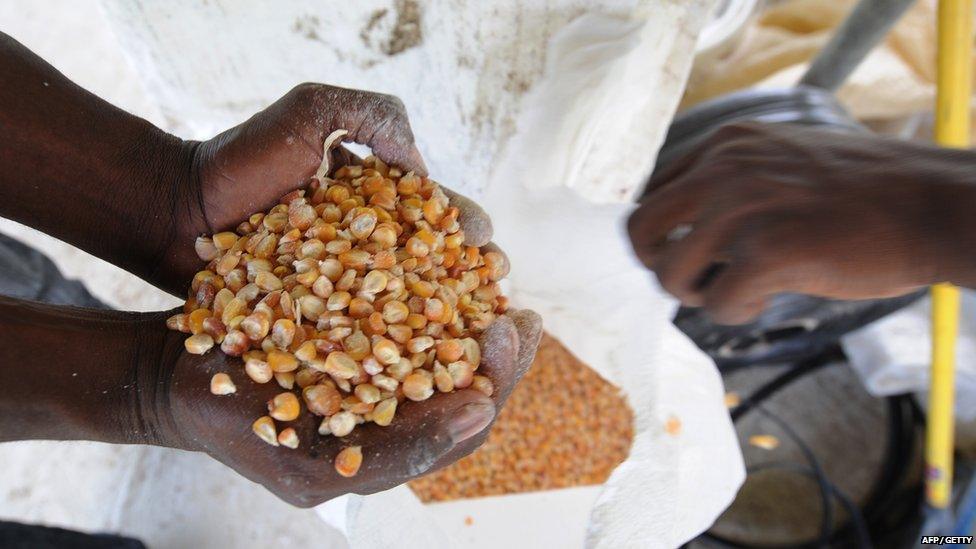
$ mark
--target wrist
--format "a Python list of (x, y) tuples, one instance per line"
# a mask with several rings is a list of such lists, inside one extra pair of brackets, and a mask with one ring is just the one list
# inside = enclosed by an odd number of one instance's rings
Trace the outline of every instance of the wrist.
[(164, 313), (135, 313), (64, 307), (0, 297), (0, 441), (21, 440), (86, 440), (115, 443), (142, 443), (181, 446), (172, 423), (167, 420), (165, 401), (170, 381), (165, 368), (170, 353)]
[(145, 315), (137, 324), (134, 334), (134, 350), (131, 362), (131, 372), (127, 377), (133, 380), (133, 390), (129, 393), (124, 408), (133, 411), (129, 416), (130, 432), (138, 434), (138, 439), (132, 442), (196, 451), (196, 445), (184, 438), (172, 414), (171, 394), (174, 368), (183, 351), (185, 335), (167, 330), (164, 319), (178, 311), (173, 311)]
[[(175, 295), (184, 296), (190, 279), (200, 265), (193, 248), (194, 238), (203, 233), (205, 224), (196, 159), (199, 142), (182, 140), (148, 124), (128, 163), (141, 166), (144, 174), (141, 200), (134, 200), (129, 206), (121, 205), (119, 210), (128, 210), (130, 217), (127, 221), (127, 235), (131, 241), (129, 255), (136, 263), (135, 268), (127, 269), (153, 284)], [(122, 173), (131, 171), (123, 168)]]

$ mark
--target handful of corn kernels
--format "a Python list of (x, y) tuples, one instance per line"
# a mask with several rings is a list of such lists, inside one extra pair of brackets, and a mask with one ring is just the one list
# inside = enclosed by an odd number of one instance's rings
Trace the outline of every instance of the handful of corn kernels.
[[(185, 342), (188, 353), (204, 354), (217, 344), (225, 354), (243, 358), (243, 370), (257, 384), (276, 382), (285, 390), (268, 403), (269, 413), (253, 422), (254, 433), (271, 445), (296, 448), (300, 442), (294, 429), (286, 425), (300, 416), (303, 409), (322, 418), (319, 434), (344, 437), (365, 421), (388, 427), (404, 400), (423, 401), (435, 393), (471, 387), (490, 396), (494, 389), (489, 378), (476, 374), (482, 355), (476, 338), (508, 305), (497, 284), (509, 271), (505, 255), (465, 245), (458, 219), (460, 213), (434, 181), (392, 168), (371, 156), (360, 166), (343, 166), (330, 178), (313, 179), (307, 190), (292, 191), (266, 214), (256, 213), (232, 231), (196, 239), (196, 252), (208, 265), (194, 276), (184, 312), (168, 319), (169, 328), (192, 334)], [(358, 447), (348, 447), (336, 457), (336, 470), (347, 476), (355, 475), (362, 457)], [(225, 395), (237, 391), (228, 375), (216, 373), (211, 382), (211, 393)]]

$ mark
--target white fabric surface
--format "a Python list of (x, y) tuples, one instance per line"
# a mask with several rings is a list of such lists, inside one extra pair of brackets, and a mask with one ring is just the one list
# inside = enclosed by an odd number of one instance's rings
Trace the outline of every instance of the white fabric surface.
[[(931, 360), (931, 299), (925, 296), (911, 306), (888, 316), (844, 337), (842, 343), (852, 366), (859, 375), (869, 392), (877, 396), (916, 392), (924, 399), (927, 393)], [(962, 289), (959, 330), (956, 351), (956, 387), (955, 408), (959, 421), (971, 421), (976, 419), (976, 292)]]
[[(584, 14), (552, 39), (546, 73), (525, 99), (518, 129), (497, 164), (483, 202), (495, 221), (497, 242), (508, 252), (513, 266), (510, 296), (518, 306), (533, 308), (544, 317), (546, 329), (566, 344), (579, 358), (625, 390), (635, 414), (635, 437), (630, 456), (611, 476), (593, 511), (587, 545), (598, 547), (676, 546), (709, 526), (732, 499), (745, 474), (737, 444), (722, 398), (721, 380), (713, 364), (670, 322), (678, 304), (663, 292), (633, 256), (623, 225), (632, 207), (625, 204), (597, 204), (585, 199), (636, 191), (651, 172), (654, 156), (675, 107), (690, 65), (696, 37), (707, 2), (658, 4), (652, 13), (639, 13), (629, 19)], [(683, 424), (678, 436), (667, 434), (663, 425), (673, 416)], [(604, 182), (585, 187), (574, 183), (596, 179)], [(582, 192), (570, 194), (560, 182)]]

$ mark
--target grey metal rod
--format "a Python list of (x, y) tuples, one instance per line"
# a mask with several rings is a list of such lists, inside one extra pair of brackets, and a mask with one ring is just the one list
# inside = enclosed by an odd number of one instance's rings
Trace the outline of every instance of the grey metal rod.
[(799, 84), (821, 88), (833, 92), (840, 86), (911, 5), (914, 0), (861, 0), (855, 7), (835, 33), (829, 42), (817, 56), (801, 80)]

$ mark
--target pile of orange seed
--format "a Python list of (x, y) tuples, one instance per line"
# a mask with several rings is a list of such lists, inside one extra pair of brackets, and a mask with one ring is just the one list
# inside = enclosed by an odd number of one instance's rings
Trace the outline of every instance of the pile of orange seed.
[(542, 340), (532, 367), (516, 386), (483, 445), (473, 453), (449, 466), (410, 482), (410, 486), (422, 501), (431, 502), (555, 489), (604, 483), (615, 468), (628, 457), (634, 434), (634, 416), (622, 393), (574, 356), (554, 338), (546, 336)]
[[(507, 260), (502, 254), (464, 245), (464, 235), (458, 223), (459, 211), (433, 180), (400, 171), (371, 156), (360, 166), (343, 166), (331, 177), (314, 178), (308, 189), (291, 192), (266, 214), (256, 213), (232, 231), (196, 239), (196, 252), (208, 265), (194, 276), (184, 312), (167, 319), (169, 328), (192, 334), (184, 343), (188, 352), (201, 355), (217, 344), (225, 354), (243, 358), (243, 370), (256, 383), (277, 382), (284, 391), (268, 402), (268, 414), (254, 421), (253, 432), (271, 445), (295, 448), (301, 443), (289, 423), (299, 418), (303, 409), (322, 418), (319, 434), (343, 437), (364, 421), (389, 426), (403, 400), (423, 401), (438, 392), (470, 387), (490, 395), (494, 389), (489, 378), (476, 374), (482, 356), (476, 338), (508, 305), (497, 284), (508, 272)], [(362, 459), (359, 447), (346, 447), (336, 458), (336, 469), (345, 476), (355, 475)], [(226, 374), (214, 375), (210, 392), (219, 395), (233, 394), (237, 389)]]

